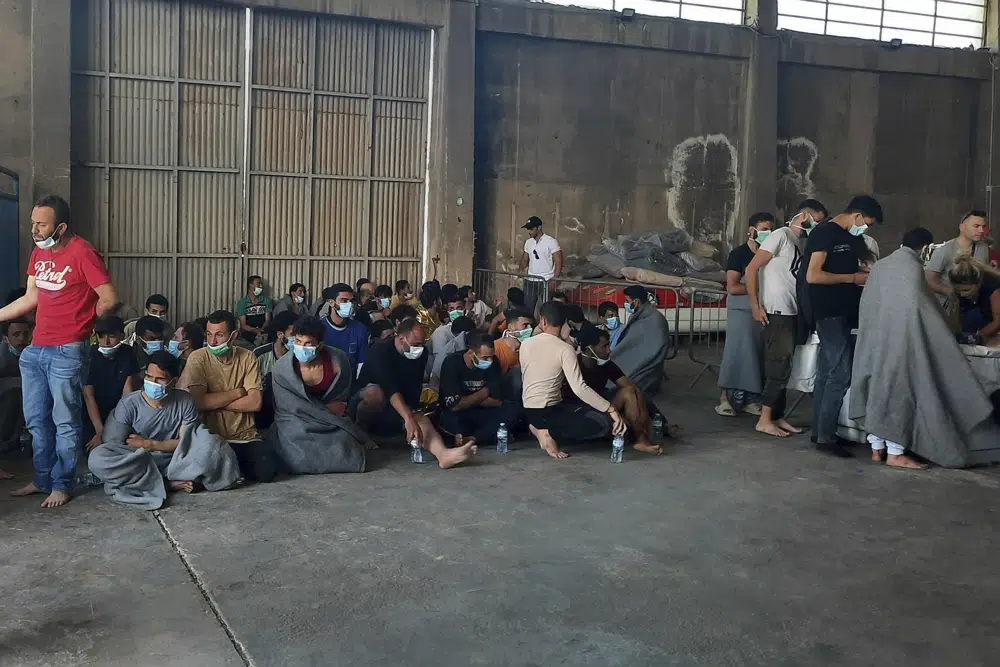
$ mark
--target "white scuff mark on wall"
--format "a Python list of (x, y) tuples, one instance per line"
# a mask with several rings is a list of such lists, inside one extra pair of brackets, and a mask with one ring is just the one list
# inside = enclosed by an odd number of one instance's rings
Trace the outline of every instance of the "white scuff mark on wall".
[(787, 139), (778, 139), (777, 146), (778, 178), (777, 185), (777, 202), (786, 220), (793, 214), (799, 200), (816, 197), (816, 186), (812, 179), (814, 169), (819, 158), (818, 147), (813, 141), (805, 137), (796, 137)]
[(664, 171), (667, 189), (668, 217), (673, 226), (687, 230), (695, 238), (721, 248), (728, 245), (735, 232), (741, 192), (738, 170), (738, 150), (723, 133), (687, 138), (674, 148), (669, 168)]
[(571, 216), (563, 224), (563, 226), (567, 231), (577, 233), (579, 234), (585, 232), (585, 227), (578, 218)]

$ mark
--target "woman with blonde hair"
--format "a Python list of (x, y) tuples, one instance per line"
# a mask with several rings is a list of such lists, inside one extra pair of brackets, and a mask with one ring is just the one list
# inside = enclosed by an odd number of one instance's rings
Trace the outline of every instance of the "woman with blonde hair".
[(955, 264), (948, 276), (955, 293), (958, 318), (961, 332), (975, 338), (976, 342), (986, 341), (1000, 332), (1000, 273), (967, 255), (963, 255), (956, 259)]

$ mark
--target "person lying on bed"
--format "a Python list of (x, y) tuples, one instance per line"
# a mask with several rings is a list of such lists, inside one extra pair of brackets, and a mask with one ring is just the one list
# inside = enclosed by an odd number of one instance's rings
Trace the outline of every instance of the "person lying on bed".
[(339, 472), (365, 472), (365, 448), (371, 441), (359, 427), (346, 417), (348, 398), (354, 373), (347, 354), (341, 349), (323, 343), (324, 323), (316, 317), (306, 316), (295, 321), (291, 331), (292, 353), (284, 355), (271, 370), (274, 407), (272, 434), (275, 450), (289, 472), (297, 474), (321, 474)]
[(627, 317), (623, 330), (612, 352), (612, 358), (633, 384), (646, 393), (658, 391), (663, 377), (663, 365), (668, 351), (670, 332), (666, 318), (649, 299), (649, 295), (645, 287), (638, 285), (631, 285), (624, 290), (625, 306)]
[(231, 487), (240, 476), (235, 454), (225, 441), (201, 429), (203, 437), (191, 438), (181, 447), (187, 431), (196, 427), (201, 420), (194, 401), (188, 393), (175, 388), (179, 373), (180, 361), (164, 350), (151, 353), (144, 374), (143, 390), (130, 393), (121, 399), (109, 418), (102, 433), (104, 441), (91, 452), (88, 461), (89, 468), (105, 485), (105, 492), (119, 502), (158, 510), (165, 496), (164, 476), (169, 480), (168, 485), (171, 490), (194, 491), (197, 484), (213, 491)]
[[(568, 442), (591, 440), (607, 437), (612, 430), (616, 435), (624, 435), (628, 426), (613, 405), (588, 386), (583, 380), (574, 347), (560, 338), (560, 333), (566, 322), (566, 306), (556, 301), (549, 301), (540, 308), (538, 333), (522, 343), (520, 349), (523, 388), (522, 401), (527, 421), (541, 448), (553, 458), (564, 459), (570, 456), (561, 450), (560, 445)], [(573, 393), (581, 402), (562, 401), (562, 386), (564, 381), (568, 383)]]

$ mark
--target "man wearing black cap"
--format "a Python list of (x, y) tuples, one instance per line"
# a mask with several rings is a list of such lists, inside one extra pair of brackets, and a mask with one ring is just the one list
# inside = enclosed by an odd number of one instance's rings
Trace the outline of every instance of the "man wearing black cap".
[(527, 277), (524, 287), (527, 307), (534, 310), (536, 302), (545, 292), (546, 281), (552, 281), (561, 274), (563, 263), (563, 254), (557, 241), (552, 237), (543, 233), (543, 221), (538, 216), (531, 216), (522, 228), (527, 230), (529, 238), (525, 241), (523, 253), (519, 263), (519, 271), (527, 270)]

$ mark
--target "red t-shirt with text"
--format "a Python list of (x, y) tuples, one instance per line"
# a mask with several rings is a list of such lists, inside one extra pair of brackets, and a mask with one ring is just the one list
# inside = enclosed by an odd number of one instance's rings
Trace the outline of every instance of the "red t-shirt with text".
[(111, 282), (111, 277), (101, 257), (94, 247), (78, 236), (73, 236), (65, 248), (57, 251), (34, 248), (28, 266), (28, 276), (34, 278), (38, 293), (38, 302), (32, 344), (42, 346), (57, 346), (83, 341), (90, 337), (96, 315), (97, 295), (94, 289)]

